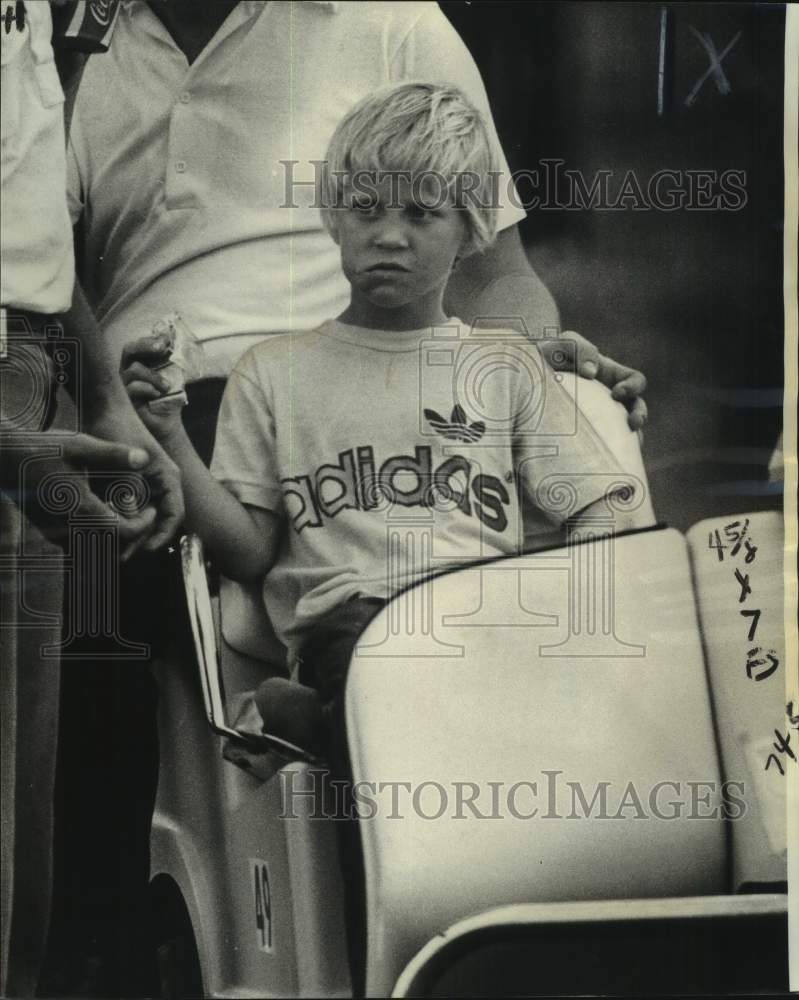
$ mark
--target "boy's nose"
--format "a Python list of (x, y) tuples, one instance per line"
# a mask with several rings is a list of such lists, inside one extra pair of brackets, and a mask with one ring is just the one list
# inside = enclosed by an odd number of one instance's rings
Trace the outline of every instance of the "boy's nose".
[(389, 248), (406, 247), (408, 244), (407, 236), (403, 227), (400, 221), (387, 218), (376, 234), (375, 241), (376, 245), (382, 248)]

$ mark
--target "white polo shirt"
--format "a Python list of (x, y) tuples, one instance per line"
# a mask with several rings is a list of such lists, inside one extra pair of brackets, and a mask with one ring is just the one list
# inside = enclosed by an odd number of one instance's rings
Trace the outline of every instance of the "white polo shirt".
[(74, 275), (72, 232), (65, 197), (66, 176), (63, 116), (63, 97), (51, 46), (52, 25), (49, 2), (26, 3), (23, 30), (16, 23), (16, 3), (3, 0), (0, 4), (0, 93), (1, 107), (0, 206), (0, 305), (44, 313), (63, 313), (71, 303)]
[[(337, 122), (358, 100), (387, 83), (411, 78), (454, 83), (491, 119), (483, 83), (467, 49), (435, 3), (343, 2), (240, 2), (192, 66), (143, 0), (133, 0), (122, 7), (110, 51), (88, 61), (74, 111), (69, 149), (70, 205), (74, 220), (84, 211), (85, 234), (84, 277), (89, 298), (114, 348), (149, 331), (154, 321), (176, 308), (204, 343), (212, 374), (227, 375), (245, 349), (272, 333), (313, 328), (342, 311), (349, 299), (349, 287), (341, 272), (338, 249), (323, 228), (313, 197), (313, 177)], [(508, 204), (501, 212), (500, 228), (519, 222), (525, 212)], [(295, 161), (287, 198), (287, 169), (281, 161)]]

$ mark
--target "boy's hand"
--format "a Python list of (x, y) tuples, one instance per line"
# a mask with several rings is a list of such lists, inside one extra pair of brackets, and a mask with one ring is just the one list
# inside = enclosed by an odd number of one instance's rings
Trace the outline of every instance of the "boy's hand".
[(556, 370), (571, 367), (572, 359), (563, 352), (561, 339), (575, 342), (577, 354), (576, 371), (580, 376), (591, 379), (596, 378), (610, 389), (613, 398), (624, 403), (628, 410), (628, 423), (631, 429), (639, 431), (644, 427), (648, 417), (647, 405), (642, 396), (646, 388), (646, 377), (639, 371), (623, 365), (600, 353), (596, 347), (575, 331), (564, 331), (561, 338), (538, 341), (539, 349), (549, 364)]
[(183, 429), (179, 406), (164, 412), (153, 412), (148, 405), (150, 401), (160, 399), (170, 392), (171, 387), (168, 379), (156, 369), (168, 361), (170, 354), (169, 341), (164, 335), (150, 335), (129, 343), (124, 347), (120, 366), (120, 377), (141, 419), (157, 440), (164, 443)]

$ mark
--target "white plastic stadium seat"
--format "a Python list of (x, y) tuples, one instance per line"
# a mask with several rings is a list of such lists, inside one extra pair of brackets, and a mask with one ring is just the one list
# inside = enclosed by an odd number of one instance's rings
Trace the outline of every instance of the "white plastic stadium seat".
[[(353, 657), (346, 694), (348, 732), (355, 782), (407, 783), (401, 820), (392, 817), (385, 795), (377, 796), (377, 815), (361, 822), (367, 884), (368, 927), (367, 988), (369, 995), (386, 995), (413, 952), (454, 921), (500, 904), (718, 894), (726, 891), (724, 822), (721, 813), (721, 779), (685, 538), (672, 529), (660, 529), (466, 569), (439, 577), (402, 595), (368, 626)], [(492, 782), (500, 784), (501, 819), (476, 818), (466, 806), (458, 810), (454, 782), (473, 783), (480, 793), (475, 805), (482, 814), (493, 811), (487, 797)], [(620, 818), (597, 818), (601, 797), (590, 820), (567, 782), (578, 782), (588, 804), (604, 782), (609, 813), (616, 814), (625, 794), (639, 798), (645, 817), (632, 800)], [(537, 793), (522, 784), (513, 805), (521, 815), (540, 809), (535, 818), (517, 818), (508, 803), (509, 788), (520, 782), (537, 782)], [(506, 624), (481, 621), (481, 604), (506, 608)], [(672, 819), (654, 817), (651, 795), (662, 814), (681, 802), (681, 815)], [(557, 790), (555, 808), (548, 797), (553, 781)]]

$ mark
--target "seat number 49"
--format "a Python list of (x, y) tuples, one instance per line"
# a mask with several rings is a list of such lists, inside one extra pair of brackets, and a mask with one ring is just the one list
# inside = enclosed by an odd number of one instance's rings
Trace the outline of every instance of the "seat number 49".
[(272, 953), (273, 947), (272, 894), (267, 863), (257, 859), (250, 859), (251, 877), (254, 897), (256, 936), (259, 949), (264, 952)]

